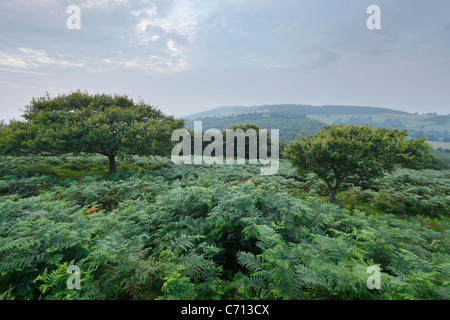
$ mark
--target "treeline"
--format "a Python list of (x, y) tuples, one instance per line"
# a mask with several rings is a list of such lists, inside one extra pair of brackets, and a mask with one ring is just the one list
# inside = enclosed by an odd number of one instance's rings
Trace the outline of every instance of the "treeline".
[[(251, 123), (256, 125), (262, 129), (280, 129), (280, 142), (287, 143), (294, 140), (303, 132), (307, 135), (312, 135), (318, 130), (324, 128), (325, 124), (319, 121), (308, 118), (306, 115), (300, 114), (274, 113), (269, 114), (265, 113), (251, 113), (225, 117), (208, 117), (200, 119), (202, 121), (204, 130), (215, 128), (215, 129), (224, 130), (234, 125), (245, 124)], [(194, 121), (187, 121), (186, 126), (188, 129), (192, 130)]]

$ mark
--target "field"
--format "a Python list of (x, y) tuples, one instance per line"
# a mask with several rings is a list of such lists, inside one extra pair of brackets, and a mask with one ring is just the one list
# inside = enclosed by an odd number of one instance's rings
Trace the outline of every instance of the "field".
[(427, 144), (431, 145), (434, 149), (442, 148), (442, 149), (446, 150), (450, 150), (450, 143), (446, 142), (439, 142), (431, 141), (427, 141)]
[[(0, 295), (2, 299), (306, 299), (450, 299), (449, 241), (450, 171), (397, 169), (363, 190), (349, 185), (337, 197), (336, 204), (327, 204), (327, 188), (313, 175), (299, 177), (287, 161), (282, 159), (279, 174), (270, 178), (259, 175), (258, 166), (206, 166), (173, 165), (167, 157), (130, 157), (119, 161), (117, 174), (107, 174), (107, 157), (62, 157), (1, 157), (0, 163)], [(81, 270), (81, 290), (69, 290), (66, 285), (67, 267), (76, 264)], [(375, 265), (381, 268), (381, 289), (367, 289), (368, 267)]]
[(308, 135), (327, 125), (340, 124), (353, 124), (363, 125), (367, 124), (373, 127), (384, 127), (392, 129), (407, 129), (409, 136), (417, 139), (424, 137), (430, 141), (450, 142), (450, 119), (448, 115), (422, 114), (411, 114), (396, 110), (368, 107), (334, 106), (325, 106), (319, 107), (296, 105), (273, 105), (271, 106), (218, 108), (205, 112), (187, 116), (187, 127), (192, 130), (193, 126), (193, 120), (202, 120), (207, 128), (225, 129), (229, 126), (237, 124), (254, 123), (263, 128), (272, 129), (279, 129), (282, 134), (280, 138), (281, 142), (288, 142), (296, 139), (299, 133), (303, 131)]
[(330, 125), (338, 123), (342, 123), (384, 125), (388, 125), (401, 129), (408, 129), (408, 131), (415, 130), (425, 132), (448, 132), (449, 126), (447, 118), (442, 117), (442, 123), (433, 120), (433, 116), (426, 116), (406, 114), (382, 114), (341, 114), (319, 115), (308, 115), (309, 118), (323, 122)]

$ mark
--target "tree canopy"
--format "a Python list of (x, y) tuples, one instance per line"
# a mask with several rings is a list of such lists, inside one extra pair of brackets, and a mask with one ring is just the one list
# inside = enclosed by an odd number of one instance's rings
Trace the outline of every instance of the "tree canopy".
[(170, 138), (172, 131), (184, 127), (184, 120), (178, 120), (171, 116), (166, 116), (158, 109), (141, 101), (137, 103), (125, 95), (90, 94), (86, 92), (77, 91), (66, 95), (59, 95), (53, 98), (48, 95), (37, 99), (35, 97), (26, 108), (23, 117), (26, 121), (12, 121), (1, 129), (0, 136), (0, 153), (5, 154), (25, 154), (52, 155), (68, 153), (97, 153), (108, 157), (110, 164), (110, 172), (116, 172), (116, 156), (129, 155), (168, 155), (173, 145)]
[(285, 150), (285, 155), (291, 162), (300, 174), (311, 172), (315, 173), (318, 177), (326, 182), (330, 192), (330, 202), (334, 202), (335, 197), (337, 192), (344, 182), (360, 185), (383, 175), (384, 172), (393, 170), (396, 164), (414, 168), (424, 161), (429, 156), (428, 152), (429, 146), (425, 145), (425, 139), (407, 139), (407, 131), (392, 130), (384, 128), (372, 128), (368, 126), (342, 125), (335, 125), (327, 127), (308, 137), (301, 135), (297, 140), (290, 143)]

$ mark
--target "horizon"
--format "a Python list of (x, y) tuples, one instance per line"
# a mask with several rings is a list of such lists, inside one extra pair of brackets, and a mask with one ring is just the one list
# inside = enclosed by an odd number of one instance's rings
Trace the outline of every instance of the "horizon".
[[(182, 117), (226, 106), (253, 106), (294, 104), (317, 106), (330, 105), (353, 106), (370, 106), (420, 114), (426, 113), (449, 114), (450, 91), (446, 87), (450, 80), (450, 21), (448, 17), (450, 1), (438, 0), (428, 3), (422, 1), (352, 0), (341, 3), (332, 0), (298, 1), (211, 0), (207, 2), (192, 0), (101, 0), (36, 0), (32, 2), (21, 0), (8, 0), (0, 2), (0, 92), (2, 120), (19, 119), (25, 106), (34, 98), (44, 97), (47, 91), (51, 96), (82, 90), (94, 93), (125, 94), (134, 99), (142, 99), (167, 114)], [(380, 8), (378, 16), (369, 10), (373, 4)]]
[[(257, 108), (262, 107), (283, 106), (307, 106), (319, 108), (324, 107), (347, 107), (364, 108), (385, 109), (393, 111), (405, 112), (408, 114), (414, 115), (416, 112), (411, 112), (406, 111), (391, 107), (384, 107), (364, 105), (341, 105), (335, 104), (317, 105), (293, 103), (285, 103), (281, 104), (272, 104), (250, 105), (241, 105), (225, 106), (221, 106), (215, 107), (200, 111), (190, 114), (179, 116), (182, 117), (190, 117), (197, 114), (204, 113), (215, 110), (219, 109), (232, 108)], [(420, 115), (432, 114), (435, 112), (417, 112), (417, 114)], [(450, 115), (450, 113), (436, 113), (436, 115)]]
[[(347, 107), (364, 108), (385, 109), (393, 111), (406, 112), (407, 114), (414, 115), (416, 112), (410, 112), (394, 108), (373, 106), (367, 106), (345, 105), (339, 105), (335, 104), (327, 105), (319, 105), (301, 104), (285, 103), (283, 104), (272, 104), (250, 105), (244, 105), (222, 106), (218, 106), (188, 114), (180, 115), (172, 115), (178, 119), (182, 119), (187, 117), (191, 117), (198, 114), (209, 112), (215, 110), (229, 108), (256, 108), (260, 107), (283, 106), (309, 106), (317, 108), (326, 107), (330, 106), (333, 107)], [(23, 119), (21, 115), (17, 117), (8, 119), (0, 118), (0, 121), (8, 122), (12, 120), (16, 120)], [(419, 115), (435, 114), (433, 112), (417, 112), (418, 116)], [(450, 113), (435, 113), (436, 115), (443, 116), (450, 115)]]

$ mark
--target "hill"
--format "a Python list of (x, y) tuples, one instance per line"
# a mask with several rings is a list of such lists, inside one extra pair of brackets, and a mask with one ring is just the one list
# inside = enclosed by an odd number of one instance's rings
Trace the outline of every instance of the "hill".
[(374, 127), (385, 127), (393, 129), (407, 129), (410, 136), (414, 138), (425, 137), (428, 141), (445, 142), (450, 142), (450, 115), (422, 114), (413, 114), (393, 109), (362, 106), (348, 106), (328, 105), (324, 106), (296, 105), (266, 105), (249, 107), (239, 106), (217, 108), (185, 117), (188, 129), (193, 129), (193, 120), (202, 120), (204, 130), (214, 128), (223, 130), (231, 125), (249, 123), (254, 123), (265, 129), (280, 129), (280, 141), (287, 142), (293, 140), (303, 131), (308, 135), (327, 125), (338, 124), (351, 124), (370, 125)]
[[(248, 113), (250, 114), (238, 114), (226, 117), (207, 117), (201, 119), (204, 130), (215, 128), (215, 129), (224, 130), (235, 124), (239, 124), (252, 123), (257, 125), (261, 128), (268, 129), (280, 129), (280, 142), (288, 142), (294, 140), (303, 132), (307, 135), (313, 134), (318, 130), (322, 129), (325, 125), (323, 122), (308, 118), (306, 115), (282, 113), (278, 114)], [(194, 120), (189, 120), (186, 125), (188, 129), (193, 130)]]
[(272, 113), (284, 113), (306, 115), (348, 114), (380, 114), (384, 113), (389, 114), (409, 114), (407, 112), (384, 108), (361, 106), (348, 106), (330, 105), (320, 106), (304, 105), (282, 104), (280, 105), (266, 105), (249, 107), (239, 106), (215, 108), (205, 112), (196, 113), (185, 117), (188, 120), (194, 120), (206, 117), (224, 117), (241, 114), (256, 113), (261, 113), (265, 114)]

